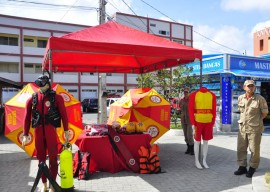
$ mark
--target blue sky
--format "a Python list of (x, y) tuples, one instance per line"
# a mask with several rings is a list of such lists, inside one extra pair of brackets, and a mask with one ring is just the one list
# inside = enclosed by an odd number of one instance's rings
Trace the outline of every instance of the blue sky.
[[(261, 30), (270, 26), (270, 0), (193, 0), (107, 0), (106, 11), (109, 16), (117, 12), (119, 12), (140, 15), (158, 19), (171, 20), (182, 23), (193, 25), (194, 33), (194, 47), (203, 50), (203, 54), (220, 53), (227, 53), (242, 54), (246, 52), (247, 55), (253, 55), (253, 33), (257, 30)], [(0, 0), (0, 14), (19, 16), (40, 19), (80, 24), (91, 25), (91, 26), (98, 25), (98, 14), (95, 8), (98, 8), (99, 0), (9, 0)], [(50, 4), (67, 5), (67, 7), (46, 6), (45, 3)], [(73, 7), (84, 6), (79, 8)], [(25, 3), (27, 2), (35, 2), (33, 3)]]

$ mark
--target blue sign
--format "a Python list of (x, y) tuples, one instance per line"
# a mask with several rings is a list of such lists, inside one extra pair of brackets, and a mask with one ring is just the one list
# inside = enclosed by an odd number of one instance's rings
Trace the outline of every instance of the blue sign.
[(270, 72), (270, 62), (269, 60), (261, 59), (248, 58), (234, 57), (230, 57), (230, 69), (247, 70), (253, 71), (257, 71)]
[(222, 79), (222, 124), (231, 124), (232, 121), (231, 116), (232, 107), (231, 106), (232, 95), (231, 88), (231, 77), (229, 76), (223, 76)]
[[(223, 57), (220, 58), (207, 60), (204, 60), (202, 63), (202, 72), (205, 76), (205, 74), (218, 73), (223, 70)], [(200, 62), (194, 62), (186, 65), (188, 67), (193, 67), (193, 71), (192, 74), (200, 75)]]

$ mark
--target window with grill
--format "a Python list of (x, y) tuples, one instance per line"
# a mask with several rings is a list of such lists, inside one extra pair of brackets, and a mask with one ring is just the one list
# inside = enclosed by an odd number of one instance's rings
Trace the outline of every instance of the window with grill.
[(0, 36), (0, 45), (7, 45), (14, 46), (18, 46), (18, 38), (16, 37), (10, 37), (4, 36)]
[(36, 45), (40, 48), (46, 48), (47, 42), (47, 40), (38, 40), (38, 45)]
[(159, 30), (159, 34), (164, 35), (170, 35), (170, 32), (168, 31), (163, 30)]
[(1, 72), (14, 73), (18, 73), (19, 71), (19, 63), (7, 62), (0, 62), (0, 70)]

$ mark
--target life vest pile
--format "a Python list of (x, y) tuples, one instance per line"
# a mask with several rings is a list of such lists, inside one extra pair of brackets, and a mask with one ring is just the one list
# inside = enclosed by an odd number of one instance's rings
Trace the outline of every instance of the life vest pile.
[(138, 152), (140, 156), (139, 161), (140, 173), (143, 174), (156, 173), (160, 173), (161, 171), (160, 163), (158, 155), (158, 153), (160, 150), (159, 146), (157, 144), (153, 144), (150, 149), (143, 146), (140, 147), (138, 151)]

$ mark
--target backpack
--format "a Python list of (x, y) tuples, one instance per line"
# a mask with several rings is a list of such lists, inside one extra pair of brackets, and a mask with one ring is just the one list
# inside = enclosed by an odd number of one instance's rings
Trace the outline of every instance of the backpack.
[(82, 152), (78, 150), (75, 154), (73, 160), (73, 177), (76, 178), (76, 177), (80, 180), (85, 180), (89, 179), (90, 175), (89, 170), (90, 162), (90, 158), (91, 154), (88, 152)]

